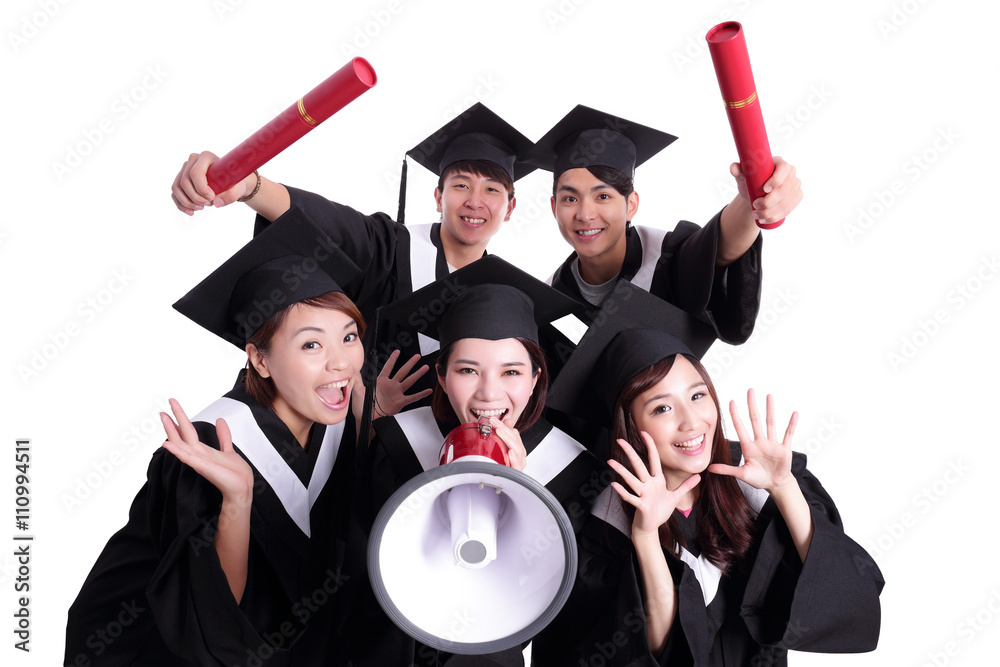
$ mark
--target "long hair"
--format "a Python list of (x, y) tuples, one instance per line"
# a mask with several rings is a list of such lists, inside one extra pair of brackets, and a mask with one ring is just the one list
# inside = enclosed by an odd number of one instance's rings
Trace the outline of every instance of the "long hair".
[[(344, 293), (333, 291), (297, 302), (304, 305), (340, 311), (357, 322), (359, 338), (363, 338), (365, 330), (365, 322), (360, 312), (352, 301)], [(262, 406), (272, 407), (278, 392), (272, 379), (261, 376), (253, 365), (248, 363), (244, 381), (248, 394)], [(268, 355), (273, 338), (284, 322), (291, 307), (297, 304), (291, 304), (269, 317), (251, 337), (249, 343), (254, 345), (263, 357)]]
[[(523, 431), (536, 423), (543, 413), (545, 398), (548, 388), (548, 375), (544, 352), (540, 346), (529, 338), (516, 338), (526, 349), (530, 358), (532, 375), (538, 377), (531, 396), (514, 426), (519, 431)], [(432, 400), (432, 412), (436, 419), (444, 423), (457, 425), (460, 423), (440, 382), (435, 384)], [(439, 377), (446, 376), (448, 362), (454, 345), (452, 342), (441, 349), (436, 364), (436, 370)]]
[[(751, 532), (755, 514), (743, 495), (735, 478), (704, 472), (697, 488), (701, 490), (696, 510), (697, 538), (702, 554), (725, 573), (751, 546)], [(612, 457), (634, 474), (631, 463), (616, 440), (620, 438), (632, 445), (641, 461), (648, 461), (648, 451), (632, 416), (631, 407), (634, 400), (665, 377), (675, 362), (677, 355), (672, 355), (661, 360), (638, 373), (625, 384), (616, 403), (614, 414)], [(718, 416), (715, 432), (712, 436), (712, 450), (711, 463), (732, 464), (729, 444), (723, 433), (722, 415), (716, 390), (703, 365), (694, 357), (684, 355), (692, 364), (706, 384)], [(678, 556), (680, 548), (687, 545), (673, 514), (661, 530), (661, 541)], [(635, 514), (631, 505), (623, 504), (630, 516)], [(625, 481), (618, 479), (627, 488)]]

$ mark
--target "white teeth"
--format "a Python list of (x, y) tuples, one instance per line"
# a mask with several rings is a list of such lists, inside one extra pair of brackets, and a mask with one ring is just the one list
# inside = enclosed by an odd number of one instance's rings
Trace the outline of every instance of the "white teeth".
[(595, 235), (601, 231), (603, 231), (599, 229), (595, 229), (591, 230), (583, 230), (575, 232), (577, 235), (586, 236), (591, 236)]
[(698, 448), (703, 444), (704, 440), (704, 434), (696, 438), (683, 442), (679, 443), (675, 443), (673, 446), (680, 449), (689, 450), (694, 450)]
[(494, 409), (490, 410), (470, 409), (473, 414), (478, 417), (498, 417), (502, 415), (508, 411), (505, 409)]
[(321, 386), (321, 388), (342, 388), (346, 387), (349, 381), (347, 378), (343, 380), (334, 382)]
[(485, 223), (485, 219), (481, 218), (474, 218), (464, 217), (463, 219), (467, 221), (468, 222), (475, 224), (480, 224)]

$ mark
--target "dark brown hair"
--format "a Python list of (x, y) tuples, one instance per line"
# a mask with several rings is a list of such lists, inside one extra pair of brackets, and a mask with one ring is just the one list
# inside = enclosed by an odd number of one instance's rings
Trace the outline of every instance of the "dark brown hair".
[(504, 187), (508, 194), (508, 201), (514, 198), (514, 186), (513, 181), (509, 173), (499, 165), (491, 161), (485, 160), (463, 160), (452, 163), (442, 172), (437, 185), (439, 191), (443, 191), (446, 178), (452, 174), (458, 172), (468, 173), (497, 181)]
[[(357, 322), (359, 338), (364, 336), (365, 326), (363, 317), (353, 302), (343, 292), (330, 292), (298, 302), (304, 305), (340, 311)], [(268, 407), (272, 406), (277, 394), (273, 379), (262, 377), (252, 363), (248, 363), (244, 381), (248, 394), (260, 404)], [(291, 307), (297, 304), (291, 304), (271, 316), (253, 333), (248, 344), (253, 344), (261, 355), (265, 356), (269, 353), (271, 341), (284, 322)]]
[[(540, 346), (529, 338), (516, 338), (526, 349), (530, 358), (532, 375), (538, 377), (531, 396), (514, 427), (522, 432), (536, 423), (543, 413), (548, 387), (548, 375), (544, 352)], [(458, 425), (460, 422), (452, 407), (448, 398), (440, 383), (436, 383), (432, 399), (432, 412), (437, 420), (444, 423)], [(454, 345), (452, 342), (441, 349), (436, 364), (437, 373), (441, 378), (446, 375), (448, 362)]]
[[(614, 189), (626, 199), (634, 190), (634, 183), (632, 177), (617, 169), (611, 167), (600, 165), (593, 165), (584, 167), (595, 177)], [(553, 196), (557, 195), (556, 194), (559, 176), (553, 178)]]
[[(754, 512), (743, 495), (735, 478), (704, 472), (698, 485), (700, 494), (696, 509), (697, 537), (702, 553), (725, 573), (750, 547)], [(630, 408), (634, 400), (665, 377), (675, 362), (677, 355), (671, 355), (639, 372), (625, 384), (618, 398), (614, 411), (613, 440), (611, 447), (612, 457), (634, 474), (631, 463), (616, 440), (620, 438), (631, 444), (641, 461), (648, 461), (648, 451), (632, 416)], [(712, 450), (711, 463), (732, 464), (729, 444), (723, 433), (723, 423), (717, 393), (703, 365), (694, 357), (684, 355), (692, 364), (706, 384), (718, 416), (715, 433), (712, 437)], [(673, 514), (661, 531), (661, 541), (676, 554), (678, 547), (686, 545)], [(634, 514), (634, 509), (630, 504), (622, 503), (629, 514)], [(619, 479), (625, 488), (630, 488), (623, 480)]]

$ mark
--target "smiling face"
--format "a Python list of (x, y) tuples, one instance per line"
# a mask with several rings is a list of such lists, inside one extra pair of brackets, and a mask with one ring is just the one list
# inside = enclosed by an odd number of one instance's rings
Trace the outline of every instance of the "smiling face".
[(362, 366), (364, 355), (357, 322), (349, 315), (339, 310), (300, 304), (290, 307), (284, 320), (271, 339), (267, 355), (262, 355), (252, 344), (247, 346), (250, 360), (261, 376), (271, 378), (277, 391), (271, 408), (302, 444), (313, 422), (332, 424), (341, 422), (347, 415), (355, 379)]
[(657, 447), (663, 471), (669, 488), (675, 488), (692, 474), (704, 472), (712, 459), (712, 446), (719, 418), (718, 408), (711, 395), (707, 384), (698, 371), (686, 357), (678, 355), (668, 373), (660, 380), (633, 400), (629, 410), (637, 429), (649, 433)]
[(590, 172), (587, 168), (573, 168), (560, 174), (555, 186), (555, 193), (551, 201), (553, 213), (563, 236), (581, 258), (581, 263), (590, 260), (610, 261), (614, 257), (619, 264), (624, 260), (626, 241), (626, 224), (638, 210), (638, 195), (634, 192), (625, 196)]
[(449, 173), (443, 178), (441, 187), (435, 190), (436, 210), (442, 214), (441, 234), (446, 243), (450, 242), (466, 246), (485, 246), (489, 239), (499, 231), (501, 224), (509, 218), (515, 206), (516, 200), (508, 197), (508, 191), (501, 182), (488, 176), (474, 174), (470, 172), (460, 170)]
[(443, 375), (439, 373), (439, 382), (456, 416), (461, 423), (477, 422), (481, 416), (495, 416), (513, 429), (532, 396), (539, 374), (533, 372), (531, 359), (527, 350), (517, 339), (488, 340), (473, 338), (466, 338), (453, 342)]

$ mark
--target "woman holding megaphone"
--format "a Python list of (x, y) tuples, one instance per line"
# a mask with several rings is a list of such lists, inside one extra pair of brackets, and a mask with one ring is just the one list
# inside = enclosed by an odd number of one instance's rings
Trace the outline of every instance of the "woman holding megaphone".
[[(586, 516), (588, 483), (599, 462), (588, 450), (543, 418), (548, 377), (545, 352), (540, 345), (539, 328), (577, 309), (579, 304), (496, 257), (487, 257), (378, 311), (379, 327), (385, 322), (402, 322), (441, 343), (436, 369), (437, 383), (431, 406), (376, 420), (355, 508), (359, 530), (370, 539), (367, 550), (355, 556), (368, 562), (372, 591), (363, 605), (365, 620), (358, 622), (355, 664), (471, 664), (472, 655), (489, 655), (490, 664), (523, 665), (522, 646), (558, 612), (572, 584), (576, 553), (574, 530)], [(445, 507), (467, 475), (483, 475), (484, 481), (470, 483), (493, 499), (492, 535), (458, 549), (456, 526), (470, 521)], [(486, 454), (450, 463), (454, 444), (470, 427), (477, 437), (500, 440), (504, 465), (484, 461)], [(556, 601), (542, 600), (534, 580), (555, 559), (554, 575), (546, 577), (565, 589), (552, 593)], [(405, 540), (393, 536), (415, 525), (421, 527)], [(474, 516), (487, 512), (474, 502), (467, 512)], [(471, 458), (473, 471), (463, 468)], [(535, 604), (539, 614), (528, 611)]]

